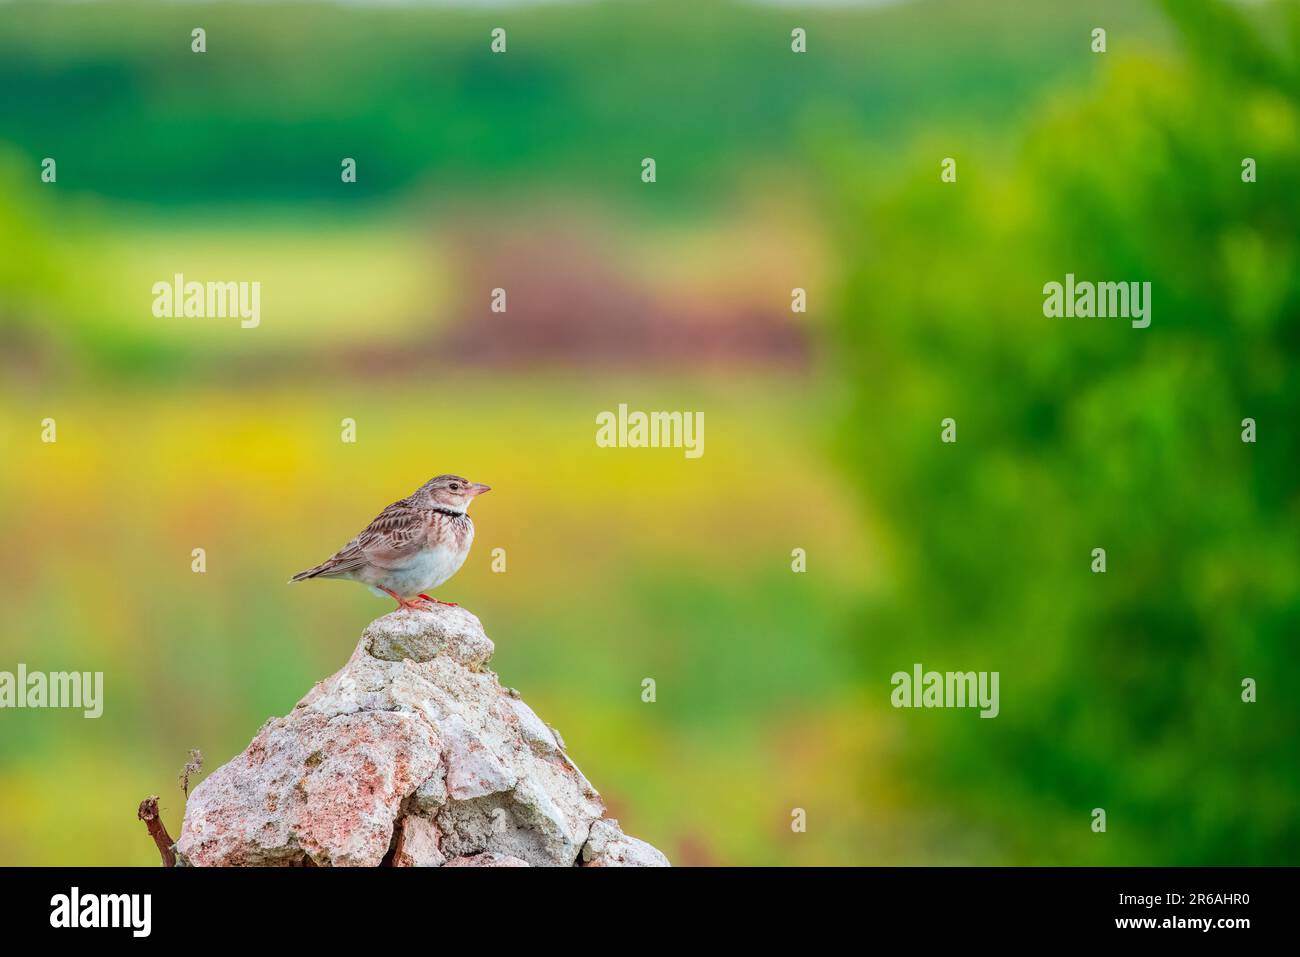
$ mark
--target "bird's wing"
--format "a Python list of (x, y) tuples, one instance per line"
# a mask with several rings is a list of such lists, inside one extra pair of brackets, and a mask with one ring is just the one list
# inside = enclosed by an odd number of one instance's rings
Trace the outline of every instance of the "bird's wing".
[(385, 568), (396, 568), (406, 565), (423, 546), (426, 538), (428, 517), (423, 511), (415, 508), (405, 499), (387, 507), (360, 533), (325, 563), (324, 577), (346, 576), (364, 566), (369, 565)]

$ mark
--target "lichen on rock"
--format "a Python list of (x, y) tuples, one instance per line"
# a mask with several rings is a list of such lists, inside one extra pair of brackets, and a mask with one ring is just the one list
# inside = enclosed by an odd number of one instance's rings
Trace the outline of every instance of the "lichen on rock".
[(667, 866), (668, 860), (653, 847), (623, 834), (616, 821), (605, 818), (600, 796), (565, 752), (559, 736), (486, 667), (494, 648), (476, 617), (462, 608), (441, 606), (431, 611), (397, 611), (370, 623), (345, 667), (310, 690), (287, 716), (267, 721), (244, 752), (206, 778), (190, 795), (177, 847), (179, 863), (196, 866), (267, 865), (368, 866)]

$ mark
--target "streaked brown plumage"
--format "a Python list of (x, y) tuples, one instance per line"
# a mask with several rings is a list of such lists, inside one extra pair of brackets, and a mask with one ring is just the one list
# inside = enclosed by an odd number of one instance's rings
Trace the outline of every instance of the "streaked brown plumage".
[(475, 497), (490, 490), (489, 486), (471, 482), (459, 476), (446, 474), (430, 480), (409, 496), (386, 507), (365, 529), (324, 563), (293, 576), (291, 583), (312, 578), (336, 578), (358, 581), (370, 586), (374, 593), (390, 595), (404, 608), (427, 608), (431, 603), (445, 604), (422, 593), (448, 580), (462, 565), (473, 542), (474, 526), (466, 511)]

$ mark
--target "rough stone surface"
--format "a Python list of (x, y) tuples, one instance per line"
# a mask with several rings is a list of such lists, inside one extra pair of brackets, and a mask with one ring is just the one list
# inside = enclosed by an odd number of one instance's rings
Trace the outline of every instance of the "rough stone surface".
[(374, 658), (390, 661), (411, 660), (424, 663), (442, 655), (476, 671), (489, 660), (494, 652), (494, 644), (486, 637), (478, 617), (458, 606), (439, 606), (434, 613), (396, 612), (375, 621), (366, 630), (363, 639), (366, 649)]
[(486, 667), (494, 648), (476, 617), (464, 609), (441, 606), (431, 611), (398, 611), (372, 622), (345, 667), (310, 690), (286, 717), (268, 720), (244, 752), (209, 776), (191, 793), (177, 846), (180, 862), (188, 865), (453, 866), (666, 866), (666, 857), (649, 845), (622, 834), (616, 821), (606, 820), (600, 796), (565, 752), (559, 736)]
[(611, 819), (601, 819), (593, 822), (587, 841), (581, 850), (582, 866), (600, 867), (621, 866), (649, 867), (670, 866), (665, 855), (648, 843), (624, 834), (617, 820)]
[(530, 866), (527, 862), (518, 858), (492, 852), (485, 852), (475, 855), (455, 858), (447, 862), (445, 866), (452, 867), (526, 867)]
[(441, 867), (447, 860), (438, 847), (440, 836), (436, 825), (429, 819), (417, 815), (409, 814), (402, 819), (394, 845), (394, 853), (392, 864), (399, 867)]

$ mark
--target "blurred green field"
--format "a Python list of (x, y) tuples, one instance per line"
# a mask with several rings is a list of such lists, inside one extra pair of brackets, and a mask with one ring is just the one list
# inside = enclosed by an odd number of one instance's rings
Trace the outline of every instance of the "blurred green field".
[[(62, 5), (17, 2), (0, 8), (0, 86), (12, 92), (4, 109), (6, 137), (31, 156), (66, 155), (66, 189), (151, 205), (215, 207), (228, 202), (354, 204), (363, 199), (402, 203), (417, 189), (449, 201), (469, 182), (483, 183), (507, 197), (557, 191), (626, 203), (665, 217), (722, 204), (747, 180), (775, 170), (787, 186), (812, 172), (797, 169), (807, 136), (857, 132), (894, 147), (918, 129), (974, 130), (1006, 126), (1032, 108), (1051, 83), (1081, 81), (1092, 69), (1085, 40), (1093, 25), (1104, 21), (1120, 46), (1164, 44), (1168, 32), (1157, 10), (1131, 0), (1025, 3), (1020, 0), (915, 0), (878, 9), (856, 7), (784, 9), (761, 4), (634, 1), (477, 9), (308, 3), (221, 3), (192, 7), (145, 3)], [(663, 171), (653, 193), (639, 188), (639, 159), (654, 152)], [(360, 173), (355, 189), (339, 190), (339, 156), (357, 155)], [(488, 32), (499, 24), (508, 27), (508, 55), (489, 55)], [(812, 44), (806, 57), (789, 53), (791, 27), (804, 26)], [(208, 30), (208, 54), (190, 54), (190, 29)]]
[[(1300, 3), (913, 0), (879, 8), (782, 9), (758, 4), (604, 3), (480, 10), (305, 4), (0, 4), (0, 355), (0, 668), (104, 670), (108, 705), (98, 721), (55, 711), (0, 711), (0, 864), (156, 864), (134, 807), (155, 792), (174, 834), (184, 807), (174, 778), (195, 746), (213, 769), (347, 658), (362, 627), (389, 606), (352, 583), (284, 584), (290, 574), (329, 555), (386, 504), (448, 469), (489, 483), (469, 564), (438, 594), (478, 613), (498, 649), (492, 665), (552, 725), (623, 824), (682, 864), (1289, 864), (1300, 853), (1296, 627), (1300, 624), (1299, 399)], [(1154, 282), (1151, 329), (1044, 320), (1040, 288), (1067, 272)], [(889, 675), (913, 664), (1001, 671), (1002, 715), (892, 710)], [(596, 448), (595, 414), (619, 405), (704, 411), (706, 455)], [(262, 325), (152, 317), (150, 287), (174, 275), (262, 281)], [(493, 335), (484, 291), (509, 284), (521, 351), (506, 363), (463, 345)], [(697, 357), (618, 337), (660, 329), (708, 344)], [(487, 28), (509, 26), (509, 56), (489, 57)], [(808, 28), (809, 54), (789, 54), (791, 25)], [(209, 54), (188, 53), (190, 27), (208, 28)], [(339, 184), (340, 156), (359, 160), (356, 187)], [(940, 446), (938, 422), (958, 418), (959, 445)], [(1087, 572), (1097, 543), (1112, 556), (1106, 577)], [(1243, 415), (1259, 418), (1259, 444), (1237, 440)], [(809, 289), (809, 314), (789, 316), (794, 285)], [(560, 336), (574, 348), (528, 353), (528, 342)], [(938, 183), (942, 156), (958, 158), (958, 184)], [(1241, 676), (1259, 679), (1259, 703), (1239, 702)], [(1094, 25), (1108, 28), (1110, 53), (1088, 52)], [(58, 157), (58, 184), (39, 182), (42, 157)], [(637, 178), (644, 155), (660, 162), (653, 188)], [(1244, 155), (1259, 158), (1259, 183), (1240, 182)], [(1107, 835), (1089, 830), (1095, 806), (1111, 815)], [(39, 442), (45, 417), (58, 420), (58, 443)], [(605, 353), (577, 348), (609, 326)], [(339, 441), (344, 417), (357, 420), (357, 444)], [(808, 572), (791, 572), (791, 549), (807, 549)], [(193, 548), (207, 549), (207, 573), (190, 572)], [(808, 811), (807, 833), (791, 832), (791, 809)], [(642, 678), (656, 678), (658, 701), (641, 702)], [(490, 571), (494, 547), (506, 549), (507, 573)]]
[[(64, 713), (12, 712), (0, 743), (6, 816), (27, 826), (4, 830), (0, 859), (72, 863), (92, 845), (101, 859), (148, 863), (153, 852), (123, 817), (137, 791), (162, 789), (164, 810), (174, 821), (182, 803), (170, 784), (188, 747), (200, 746), (216, 762), (242, 748), (267, 715), (285, 713), (312, 683), (343, 664), (363, 626), (390, 604), (339, 582), (286, 586), (287, 575), (338, 547), (382, 505), (405, 494), (423, 473), (453, 467), (491, 481), (495, 490), (478, 505), (475, 553), (445, 593), (478, 613), (499, 646), (493, 667), (563, 732), (572, 752), (627, 821), (689, 859), (775, 861), (789, 801), (818, 804), (831, 794), (806, 795), (779, 770), (784, 738), (794, 724), (841, 735), (852, 685), (839, 667), (851, 596), (871, 574), (842, 484), (819, 464), (821, 400), (797, 382), (759, 380), (728, 385), (619, 381), (577, 386), (558, 378), (517, 382), (507, 391), (479, 377), (416, 386), (343, 388), (333, 391), (192, 389), (182, 401), (162, 402), (152, 389), (106, 398), (67, 392), (9, 409), (2, 517), (10, 540), (28, 544), (4, 560), (6, 634), (39, 636), (39, 644), (5, 648), (32, 664), (106, 671), (108, 709), (96, 722)], [(706, 456), (690, 462), (677, 450), (606, 450), (593, 445), (595, 411), (618, 399), (644, 402), (669, 390), (706, 410)], [(717, 783), (724, 772), (747, 824), (725, 833), (714, 828)], [(59, 442), (34, 444), (12, 430), (53, 405), (58, 407)], [(32, 810), (46, 797), (85, 787), (98, 794), (71, 814)], [(775, 515), (767, 505), (772, 481), (800, 489), (801, 511)], [(816, 574), (793, 575), (789, 563), (793, 547), (807, 548)], [(852, 857), (825, 836), (801, 855)], [(339, 442), (339, 420), (346, 414), (358, 421), (358, 443)], [(641, 703), (641, 679), (656, 678), (658, 702)], [(206, 574), (189, 569), (194, 547), (207, 550)], [(506, 573), (490, 572), (492, 549), (506, 549)]]

